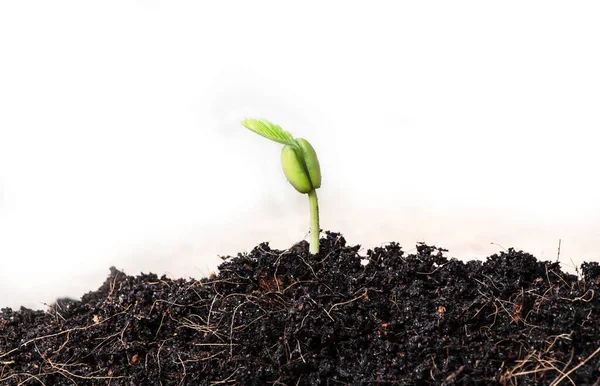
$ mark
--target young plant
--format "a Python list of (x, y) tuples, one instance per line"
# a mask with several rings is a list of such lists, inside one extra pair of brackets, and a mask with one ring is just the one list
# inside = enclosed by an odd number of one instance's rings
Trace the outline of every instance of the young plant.
[(266, 138), (284, 145), (281, 155), (281, 161), (284, 173), (287, 179), (294, 188), (299, 192), (303, 194), (308, 194), (310, 209), (310, 254), (318, 254), (319, 250), (319, 235), (320, 231), (319, 224), (318, 201), (316, 191), (321, 185), (321, 174), (319, 162), (315, 150), (307, 140), (300, 138), (294, 138), (289, 132), (285, 131), (278, 125), (276, 125), (264, 119), (247, 119), (242, 122), (243, 126), (256, 133)]

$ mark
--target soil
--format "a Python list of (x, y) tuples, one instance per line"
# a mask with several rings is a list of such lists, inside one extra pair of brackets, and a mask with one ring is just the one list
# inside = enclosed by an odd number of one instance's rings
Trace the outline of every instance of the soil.
[(419, 243), (412, 254), (406, 254), (396, 242), (359, 255), (360, 246), (348, 246), (341, 234), (328, 232), (321, 240), (321, 253), (311, 256), (304, 240), (285, 251), (271, 249), (267, 243), (260, 244), (251, 253), (225, 259), (217, 274), (201, 280), (173, 280), (150, 273), (132, 277), (112, 267), (107, 280), (98, 290), (84, 295), (80, 301), (60, 299), (46, 311), (1, 309), (0, 316), (0, 385), (415, 385), (600, 385), (600, 268), (598, 263), (584, 263), (576, 276), (561, 271), (559, 263), (539, 262), (532, 255), (511, 249), (491, 256), (484, 262), (449, 259), (443, 249)]

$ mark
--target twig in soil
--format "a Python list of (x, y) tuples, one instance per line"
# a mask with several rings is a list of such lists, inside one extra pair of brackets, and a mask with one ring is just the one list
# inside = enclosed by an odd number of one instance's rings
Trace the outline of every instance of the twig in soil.
[(300, 341), (297, 340), (297, 350), (300, 356), (301, 360), (305, 363), (306, 363), (306, 360), (305, 360), (303, 355), (302, 354), (301, 348)]
[(506, 251), (508, 250), (501, 245), (497, 243), (491, 242), (490, 243), (491, 245), (495, 245), (501, 248), (505, 251)]
[[(278, 291), (278, 293), (284, 293), (288, 291), (291, 288), (297, 285), (304, 284), (309, 284), (318, 282), (319, 281), (309, 280), (304, 280), (306, 281), (300, 280), (296, 280), (298, 281), (295, 281), (286, 287), (281, 291)], [(275, 292), (267, 292), (264, 294), (268, 294), (273, 293)]]
[(177, 355), (179, 362), (182, 365), (183, 369), (183, 376), (180, 382), (179, 381), (179, 385), (182, 385), (185, 378), (187, 374), (186, 369), (186, 368), (185, 364), (181, 358), (181, 357), (178, 352)]
[(130, 304), (124, 311), (113, 315), (108, 318), (83, 327), (76, 327), (56, 333), (38, 337), (33, 338), (21, 344), (17, 347), (2, 354), (0, 354), (0, 358), (4, 357), (18, 350), (22, 347), (39, 340), (55, 337), (62, 335), (67, 334), (74, 331), (80, 331), (89, 329), (89, 328), (97, 326), (109, 320), (127, 312), (131, 306)]
[[(221, 354), (226, 352), (228, 350), (223, 350), (205, 358), (203, 358), (197, 361), (204, 361), (209, 360), (220, 355)], [(187, 360), (186, 362), (192, 362), (191, 360)]]
[(275, 262), (275, 268), (273, 276), (273, 279), (277, 286), (277, 291), (281, 292), (280, 291), (279, 281), (277, 277), (278, 269), (279, 268), (282, 256), (283, 256), (289, 253), (290, 252), (289, 249), (285, 250), (280, 254), (278, 256)]
[(56, 301), (54, 305), (49, 305), (46, 303), (41, 303), (44, 304), (47, 308), (48, 306), (48, 312), (52, 314), (54, 314), (57, 325), (59, 317), (64, 322), (67, 320), (57, 311), (62, 308), (61, 307), (60, 305), (60, 301)]
[[(203, 325), (195, 322), (189, 318), (183, 318), (183, 322), (180, 322), (180, 326), (183, 327), (192, 329), (200, 333), (203, 333), (205, 336), (209, 334), (213, 335), (219, 339), (219, 340), (223, 340), (219, 333), (213, 328), (209, 324)], [(203, 318), (198, 315), (193, 314), (189, 317), (198, 317), (203, 322)]]
[[(528, 375), (537, 374), (549, 371), (556, 371), (560, 373), (560, 370), (549, 361), (545, 360), (539, 356), (536, 352), (533, 352), (528, 354), (525, 359), (517, 361), (518, 364), (500, 377), (501, 384), (507, 384), (518, 385), (517, 378)], [(532, 369), (529, 369), (529, 365), (533, 365), (536, 364)]]
[[(19, 383), (18, 386), (23, 385), (27, 383), (30, 379), (34, 379), (38, 381), (42, 386), (47, 386), (41, 379), (34, 375), (29, 373), (14, 373), (4, 378), (0, 378), (0, 382), (6, 381), (12, 378), (17, 377), (25, 376), (30, 377), (25, 380)], [(44, 374), (39, 374), (42, 375), (46, 375)]]
[(218, 295), (216, 293), (215, 296), (214, 296), (210, 306), (207, 318), (207, 320), (206, 325), (208, 329), (210, 325), (210, 320), (212, 313), (212, 311), (213, 307)]
[(593, 353), (584, 360), (567, 372), (552, 382), (550, 386), (556, 386), (560, 384), (564, 378), (568, 378), (570, 381), (569, 375), (585, 364), (593, 357), (599, 353), (600, 353), (600, 347), (598, 347)]
[(96, 352), (100, 347), (113, 338), (117, 337), (119, 334), (119, 332), (118, 332), (108, 336), (99, 338), (95, 338), (95, 340), (103, 340), (98, 344), (90, 351), (89, 355), (90, 355)]
[(327, 315), (331, 318), (330, 319), (334, 320), (330, 313), (335, 307), (345, 305), (353, 302), (359, 299), (367, 296), (367, 290), (365, 290), (365, 292), (361, 295), (345, 302), (337, 303), (331, 306), (329, 310), (330, 311), (326, 311)]
[(242, 302), (233, 310), (230, 327), (230, 337), (229, 335), (230, 341), (230, 356), (232, 356), (233, 350), (233, 327), (235, 319), (235, 315), (237, 311), (241, 306), (245, 304), (246, 303)]
[(161, 318), (160, 323), (157, 329), (156, 333), (154, 337), (154, 340), (156, 340), (159, 334), (161, 327), (162, 327), (166, 312), (163, 312)]
[[(586, 303), (588, 303), (594, 299), (595, 295), (595, 291), (591, 289), (590, 289), (587, 291), (581, 296), (571, 299), (572, 298), (558, 297), (558, 299), (571, 301), (573, 302), (578, 301), (582, 301)], [(589, 291), (590, 293), (591, 291), (591, 296), (589, 299), (585, 299), (585, 298)]]
[(61, 351), (66, 345), (69, 342), (70, 338), (70, 331), (66, 336), (66, 340), (64, 341), (56, 352), (57, 353)]
[[(566, 368), (569, 366), (573, 358), (573, 352), (571, 353), (571, 357), (567, 363), (562, 363), (552, 358), (547, 358), (547, 357), (558, 340), (561, 339), (571, 340), (571, 334), (561, 334), (549, 338), (554, 338), (551, 343), (549, 343), (542, 353), (535, 350), (531, 352), (522, 360), (517, 361), (518, 364), (513, 368), (509, 370), (501, 377), (501, 381), (504, 383), (518, 384), (516, 378), (528, 375), (532, 375), (539, 374), (550, 371), (556, 371), (560, 376), (560, 382), (566, 379), (574, 386), (576, 385), (573, 380), (569, 377), (569, 373), (565, 373)], [(562, 370), (555, 365), (559, 363), (562, 365)], [(554, 386), (559, 385), (553, 383)]]
[(125, 332), (128, 327), (131, 321), (127, 320), (124, 327), (123, 328), (120, 335), (120, 340), (124, 348), (126, 345), (124, 337)]
[(561, 240), (560, 238), (558, 242), (558, 246), (557, 257), (556, 262), (559, 262), (560, 255), (561, 249)]
[[(159, 379), (163, 378), (162, 377), (162, 368), (160, 360), (160, 354), (164, 346), (168, 341), (170, 339), (168, 339), (158, 343), (158, 350), (156, 354), (156, 358), (158, 370), (158, 373)], [(159, 380), (159, 382), (162, 386), (162, 381), (163, 380)]]
[(302, 256), (301, 258), (304, 263), (304, 264), (308, 266), (312, 273), (316, 280), (317, 278), (318, 280), (318, 277), (315, 272), (312, 266), (306, 262), (306, 261)]
[[(79, 375), (67, 370), (66, 367), (80, 367), (78, 366), (88, 367), (84, 364), (80, 363), (55, 363), (45, 357), (40, 351), (37, 345), (37, 342), (34, 342), (35, 348), (39, 356), (42, 358), (44, 362), (48, 363), (50, 367), (53, 371), (43, 373), (44, 375), (48, 375), (53, 373), (57, 373), (64, 377), (70, 381), (75, 385), (77, 385), (73, 378), (91, 380), (107, 380), (127, 378), (126, 376), (114, 376), (110, 375), (106, 376), (95, 376), (93, 371), (90, 375), (85, 376), (83, 375)], [(100, 372), (99, 370), (94, 373)], [(42, 376), (42, 373), (38, 374)]]
[(432, 271), (430, 272), (415, 272), (418, 274), (426, 275), (430, 275), (434, 273), (447, 265), (453, 262), (453, 260), (449, 261), (448, 262), (437, 267)]
[(554, 275), (564, 283), (564, 285), (568, 287), (569, 285), (561, 275), (558, 274), (553, 270), (548, 271), (554, 274)]

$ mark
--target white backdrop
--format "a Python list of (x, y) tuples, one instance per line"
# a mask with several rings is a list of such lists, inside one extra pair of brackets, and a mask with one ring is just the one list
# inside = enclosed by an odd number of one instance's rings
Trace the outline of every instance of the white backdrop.
[(321, 161), (324, 183), (319, 191), (322, 229), (343, 232), (349, 243), (372, 247), (394, 240), (411, 250), (418, 240), (450, 248), (449, 254), (463, 259), (482, 258), (501, 249), (498, 245), (523, 249), (542, 259), (556, 259), (558, 240), (562, 239), (561, 261), (567, 266), (600, 258), (600, 200), (598, 132), (600, 125), (600, 4), (594, 1), (413, 2), (235, 1), (116, 1), (6, 1), (0, 3), (0, 306), (39, 308), (61, 296), (77, 297), (100, 286), (112, 264), (131, 274), (151, 271), (176, 277), (201, 277), (216, 269), (220, 256), (248, 251), (263, 240), (282, 250), (307, 236), (308, 200), (288, 185), (279, 167), (280, 146), (245, 130), (238, 122), (247, 117), (266, 117), (315, 145)]

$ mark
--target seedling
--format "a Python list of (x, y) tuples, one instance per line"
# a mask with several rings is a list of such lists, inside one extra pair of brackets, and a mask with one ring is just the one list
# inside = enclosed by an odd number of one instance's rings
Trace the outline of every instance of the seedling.
[(318, 254), (319, 250), (319, 224), (318, 201), (316, 191), (321, 185), (321, 175), (319, 162), (315, 150), (307, 140), (300, 138), (294, 138), (289, 132), (285, 131), (278, 125), (276, 125), (264, 119), (247, 119), (242, 122), (243, 126), (256, 133), (266, 138), (284, 145), (281, 155), (281, 161), (284, 173), (286, 178), (297, 191), (303, 194), (308, 194), (310, 209), (310, 248), (309, 250), (311, 254)]

